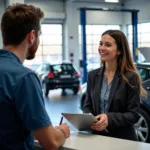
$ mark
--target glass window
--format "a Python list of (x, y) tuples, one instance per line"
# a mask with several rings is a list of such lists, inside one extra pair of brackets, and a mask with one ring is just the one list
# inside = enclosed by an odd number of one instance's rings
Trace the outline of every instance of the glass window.
[(146, 72), (147, 70), (142, 68), (138, 68), (138, 71), (141, 77), (142, 81), (146, 80)]
[(97, 52), (97, 56), (98, 54), (99, 56), (98, 51), (99, 44), (95, 45), (93, 45), (93, 53), (95, 53), (96, 54)]
[(132, 29), (132, 25), (128, 25), (128, 35), (132, 35), (133, 34)]
[(107, 25), (107, 29), (111, 29), (114, 30), (112, 29), (119, 30), (120, 30), (120, 26), (118, 25)]
[(150, 47), (150, 43), (149, 42), (147, 43), (140, 43), (140, 47)]
[(44, 35), (48, 34), (49, 35), (57, 35), (55, 34), (59, 35), (62, 34), (62, 25), (60, 24), (42, 24), (41, 28), (42, 30), (42, 34)]
[(42, 72), (41, 71), (42, 69), (42, 65), (41, 65), (36, 69), (36, 73)]
[[(138, 24), (138, 47), (150, 47), (150, 27), (149, 29), (150, 25), (150, 22), (146, 22), (148, 23), (142, 23)], [(128, 25), (128, 39), (130, 46), (131, 50), (132, 49), (133, 43), (133, 38), (132, 40), (133, 34), (132, 29), (132, 25)]]
[(106, 27), (108, 26), (104, 25), (93, 25), (92, 33), (95, 34), (101, 35), (106, 29), (107, 31)]
[(86, 25), (86, 34), (92, 34), (92, 25)]
[(93, 35), (93, 44), (99, 44), (101, 37), (101, 35)]
[(50, 55), (57, 55), (55, 54), (59, 55), (62, 54), (62, 46), (60, 45), (44, 45), (42, 46), (43, 50), (43, 54), (46, 55), (50, 54), (48, 55), (52, 54)]
[(140, 38), (140, 42), (142, 43), (146, 42), (150, 42), (150, 32), (148, 33), (141, 33)]
[(49, 62), (58, 63), (62, 62), (62, 55), (45, 55), (45, 60), (47, 60)]
[(140, 24), (141, 26), (140, 31), (141, 33), (145, 33), (150, 32), (150, 23), (142, 23)]
[(67, 71), (74, 70), (73, 66), (71, 65), (73, 64), (55, 64), (57, 65), (52, 65), (52, 70), (55, 71), (59, 72), (69, 70)]
[(49, 65), (45, 64), (44, 63), (42, 67), (42, 71), (46, 72), (44, 71), (49, 71)]
[(87, 35), (86, 38), (86, 43), (88, 44), (92, 44), (93, 42), (92, 37), (93, 39), (92, 35)]
[(91, 44), (87, 44), (89, 45), (86, 45), (87, 53), (92, 53), (93, 49), (93, 48)]
[(132, 43), (133, 39), (133, 35), (131, 33), (130, 35), (129, 33), (128, 38), (129, 43)]
[(62, 36), (58, 35), (49, 35), (48, 34), (40, 36), (42, 37), (41, 42), (42, 45), (61, 45), (62, 43)]
[[(60, 24), (43, 24), (41, 25), (42, 35), (40, 37), (40, 44), (37, 51), (36, 56), (33, 60), (27, 61), (27, 59), (24, 63), (24, 65), (28, 65), (37, 64), (35, 63), (39, 64), (45, 61), (50, 61), (51, 63), (51, 60), (60, 61), (62, 60), (62, 49), (63, 45), (62, 40), (62, 25)], [(48, 56), (51, 55), (51, 57)]]
[[(96, 68), (100, 67), (100, 60), (98, 52), (99, 41), (100, 41), (102, 33), (107, 30), (110, 29), (118, 29), (119, 31), (120, 27), (119, 25), (86, 25), (86, 42), (87, 46), (86, 44), (87, 58), (87, 62), (88, 66), (87, 64), (88, 71)], [(81, 27), (79, 24), (79, 42), (80, 46), (79, 44), (80, 50), (80, 59), (82, 59), (82, 55), (81, 40)], [(93, 59), (93, 61), (90, 60)]]

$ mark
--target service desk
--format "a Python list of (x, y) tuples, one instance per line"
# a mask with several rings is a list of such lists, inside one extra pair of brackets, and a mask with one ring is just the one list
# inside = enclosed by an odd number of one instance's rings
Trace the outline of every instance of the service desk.
[[(128, 140), (124, 140), (120, 139), (107, 137), (103, 136), (90, 134), (86, 133), (72, 132), (70, 136), (66, 141), (64, 145), (59, 149), (62, 150), (150, 150), (150, 144), (140, 142), (136, 142)], [(35, 145), (39, 145), (40, 146), (38, 143), (35, 143)]]

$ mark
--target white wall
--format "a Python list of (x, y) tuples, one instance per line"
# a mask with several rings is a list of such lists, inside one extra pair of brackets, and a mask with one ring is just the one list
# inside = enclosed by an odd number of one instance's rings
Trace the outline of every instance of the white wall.
[[(120, 13), (113, 12), (93, 11), (88, 11), (87, 14), (87, 24), (122, 24), (122, 14)], [(64, 2), (61, 0), (45, 0), (41, 2), (41, 0), (25, 0), (25, 3), (34, 5), (40, 7), (43, 11), (44, 9), (45, 14), (52, 14), (53, 18), (55, 17), (54, 13), (62, 15), (62, 14), (66, 13), (66, 3), (68, 2)], [(95, 3), (91, 3), (75, 2), (70, 0), (71, 5), (72, 9), (72, 12), (75, 16), (77, 13), (77, 18), (73, 21), (78, 21), (78, 23), (80, 19), (79, 16), (79, 12), (77, 9), (81, 7), (99, 8), (120, 8), (120, 5), (118, 4), (107, 4)], [(57, 20), (57, 15), (56, 18)]]
[[(122, 13), (115, 12), (111, 12), (105, 11), (107, 12), (101, 11), (87, 11), (87, 24), (122, 24)], [(76, 10), (81, 7), (96, 8), (120, 8), (122, 7), (118, 4), (109, 4), (93, 3), (86, 3), (86, 4), (84, 3), (74, 2), (74, 11), (79, 14), (77, 15), (78, 17), (77, 19), (79, 22), (80, 18), (79, 11)]]
[(45, 18), (52, 19), (65, 19), (65, 15), (64, 12), (65, 12), (64, 8), (64, 4), (62, 0), (43, 0), (45, 1), (37, 0), (25, 0), (25, 3), (33, 5), (39, 7), (43, 10), (45, 14)]
[(41, 8), (46, 12), (64, 12), (64, 4), (62, 0), (25, 0), (25, 3), (34, 5)]
[[(3, 1), (0, 1), (0, 20), (1, 20), (1, 18), (4, 12), (5, 7)], [(1, 30), (0, 32), (0, 49), (1, 49), (3, 44), (2, 43)], [(1, 21), (0, 21), (0, 22), (1, 22)]]
[[(125, 6), (123, 7), (130, 9), (136, 9), (140, 10), (138, 14), (138, 20), (139, 24), (141, 22), (150, 22), (150, 0), (129, 0), (125, 2)], [(129, 16), (125, 16), (124, 21), (125, 24), (130, 24), (131, 22), (131, 21)]]

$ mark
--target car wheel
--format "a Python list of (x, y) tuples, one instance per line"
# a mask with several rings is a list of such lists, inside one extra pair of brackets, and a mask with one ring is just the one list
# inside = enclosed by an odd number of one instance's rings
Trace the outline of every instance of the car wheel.
[(136, 134), (139, 141), (146, 142), (150, 142), (150, 117), (145, 110), (141, 108), (140, 113), (140, 118), (138, 122), (136, 123), (134, 127), (135, 127)]
[(73, 91), (75, 95), (78, 93), (78, 87), (74, 88), (73, 87)]
[(49, 93), (49, 90), (46, 85), (44, 81), (43, 83), (43, 91), (45, 96), (47, 97)]

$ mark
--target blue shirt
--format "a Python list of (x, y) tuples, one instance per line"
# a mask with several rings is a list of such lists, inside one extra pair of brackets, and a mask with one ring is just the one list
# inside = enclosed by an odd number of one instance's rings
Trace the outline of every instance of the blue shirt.
[(33, 137), (31, 132), (39, 128), (51, 125), (51, 122), (47, 113), (45, 109), (43, 96), (41, 87), (40, 82), (35, 73), (29, 69), (23, 66), (21, 62), (18, 57), (11, 52), (4, 50), (0, 50), (0, 149), (5, 150), (31, 150), (33, 147)]
[(112, 84), (112, 80), (111, 82), (108, 86), (107, 81), (107, 80), (105, 76), (103, 76), (103, 80), (102, 85), (100, 97), (101, 101), (100, 103), (101, 113), (106, 113), (108, 110), (108, 104), (109, 96)]

